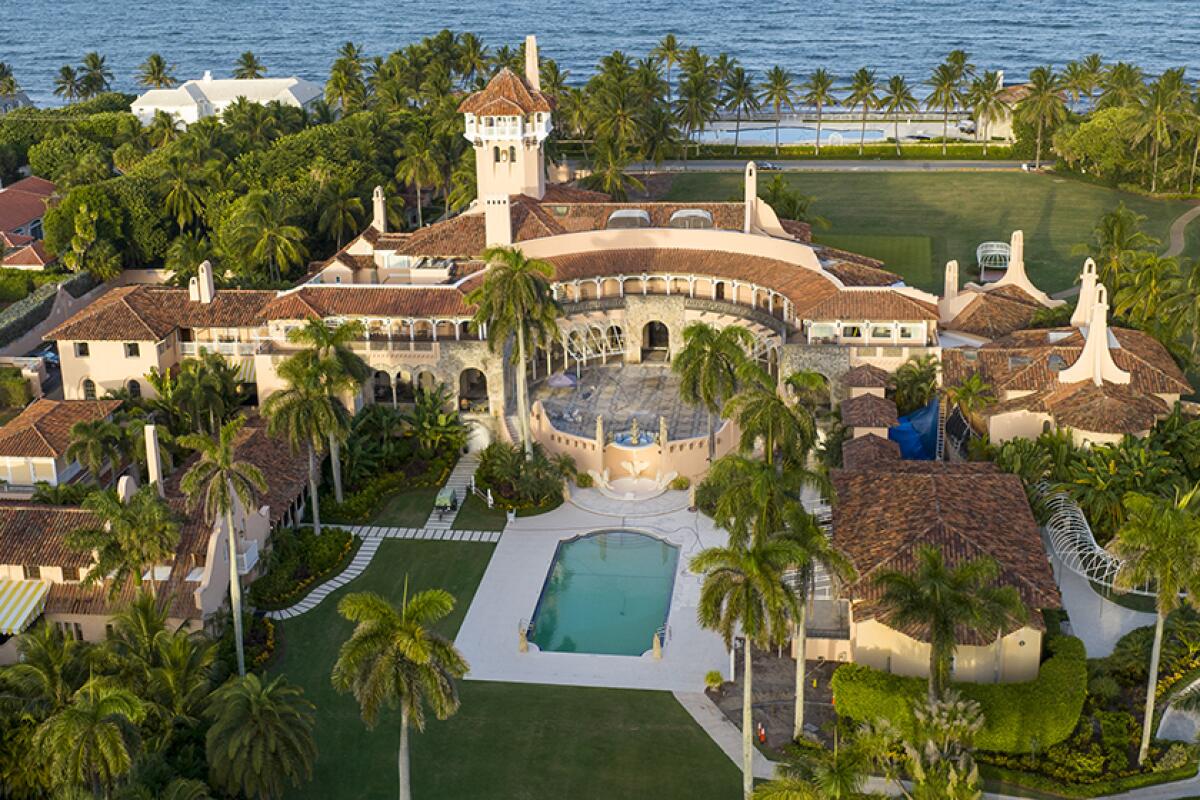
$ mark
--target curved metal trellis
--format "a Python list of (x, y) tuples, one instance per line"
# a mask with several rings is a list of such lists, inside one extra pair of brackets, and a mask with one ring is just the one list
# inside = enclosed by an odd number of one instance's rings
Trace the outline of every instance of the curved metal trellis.
[[(1052, 550), (1064, 566), (1093, 584), (1108, 590), (1114, 590), (1114, 581), (1123, 562), (1097, 543), (1089, 524), (1079, 507), (1066, 494), (1056, 493), (1046, 496), (1046, 505), (1051, 515), (1045, 526)], [(1150, 597), (1156, 596), (1156, 592), (1150, 583), (1120, 590), (1127, 593)]]
[(1009, 264), (1011, 256), (1011, 249), (1009, 243), (996, 241), (982, 242), (977, 248), (977, 263), (982, 270), (1006, 270)]

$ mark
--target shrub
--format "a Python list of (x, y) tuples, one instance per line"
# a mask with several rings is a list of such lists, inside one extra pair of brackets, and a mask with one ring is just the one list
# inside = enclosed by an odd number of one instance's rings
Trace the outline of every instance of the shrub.
[[(1042, 664), (1037, 679), (1029, 682), (1001, 684), (955, 684), (963, 695), (979, 703), (987, 721), (974, 742), (979, 749), (1010, 753), (1025, 753), (1059, 744), (1074, 732), (1082, 710), (1086, 689), (1086, 651), (1081, 641), (1073, 637), (1058, 637), (1049, 644), (1053, 655)], [(912, 728), (911, 704), (924, 698), (927, 685), (925, 679), (896, 676), (859, 664), (845, 664), (835, 671), (832, 684), (838, 714), (862, 721), (888, 719), (904, 733)]]
[(1195, 747), (1179, 742), (1173, 742), (1161, 756), (1154, 761), (1152, 768), (1154, 772), (1164, 772), (1179, 769), (1189, 764), (1194, 757)]
[(719, 690), (725, 682), (722, 673), (716, 670), (710, 670), (705, 675), (704, 679), (706, 688), (712, 690)]
[(0, 367), (0, 407), (7, 408), (23, 408), (28, 402), (30, 398), (30, 392), (27, 380), (23, 376), (19, 368), (11, 367)]
[(594, 484), (594, 480), (591, 474), (584, 472), (576, 474), (575, 480), (576, 484), (579, 488), (591, 488)]
[(678, 476), (670, 482), (669, 486), (672, 490), (676, 490), (680, 491), (689, 489), (691, 485), (691, 482), (689, 478), (685, 476)]
[(15, 302), (27, 296), (31, 288), (31, 281), (28, 275), (19, 270), (0, 270), (0, 302), (7, 303)]
[(447, 454), (428, 462), (412, 459), (400, 470), (385, 473), (372, 480), (356, 491), (346, 494), (343, 503), (334, 502), (332, 496), (323, 494), (321, 498), (322, 517), (345, 523), (358, 523), (366, 521), (387, 496), (406, 489), (434, 486), (439, 486), (444, 483), (457, 459), (455, 454)]
[(548, 457), (544, 449), (538, 444), (533, 445), (533, 457), (526, 459), (521, 445), (494, 441), (480, 453), (480, 463), (476, 473), (476, 485), (482, 489), (491, 489), (497, 506), (507, 510), (544, 509), (562, 502), (564, 479), (573, 469), (573, 463), (566, 459)]
[(348, 531), (338, 528), (323, 528), (320, 538), (309, 527), (295, 531), (282, 529), (274, 534), (266, 572), (251, 583), (249, 590), (249, 599), (254, 606), (269, 610), (286, 607), (301, 599), (308, 589), (331, 575), (350, 553), (358, 540)]

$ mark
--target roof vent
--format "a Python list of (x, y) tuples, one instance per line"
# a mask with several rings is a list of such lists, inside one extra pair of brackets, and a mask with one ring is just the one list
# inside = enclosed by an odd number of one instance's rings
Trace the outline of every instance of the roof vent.
[(1009, 368), (1014, 369), (1027, 366), (1031, 363), (1031, 358), (1023, 355), (1011, 355), (1008, 360)]
[(702, 209), (680, 209), (671, 215), (668, 226), (672, 228), (693, 229), (710, 229), (714, 227), (711, 213)]
[(606, 225), (606, 229), (635, 229), (652, 227), (649, 213), (641, 209), (618, 209), (609, 215)]

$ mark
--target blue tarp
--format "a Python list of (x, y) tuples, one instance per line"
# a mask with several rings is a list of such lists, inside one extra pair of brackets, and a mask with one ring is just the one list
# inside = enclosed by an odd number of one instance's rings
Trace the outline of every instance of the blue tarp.
[(900, 418), (897, 426), (889, 429), (888, 437), (899, 445), (903, 459), (920, 460), (933, 460), (936, 448), (938, 413), (938, 402), (936, 398), (925, 407)]

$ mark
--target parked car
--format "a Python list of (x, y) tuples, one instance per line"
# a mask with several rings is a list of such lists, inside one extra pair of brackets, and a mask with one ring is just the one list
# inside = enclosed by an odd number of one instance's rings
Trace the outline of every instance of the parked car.
[(759, 171), (777, 171), (781, 169), (781, 167), (778, 163), (770, 161), (761, 161), (756, 163)]

